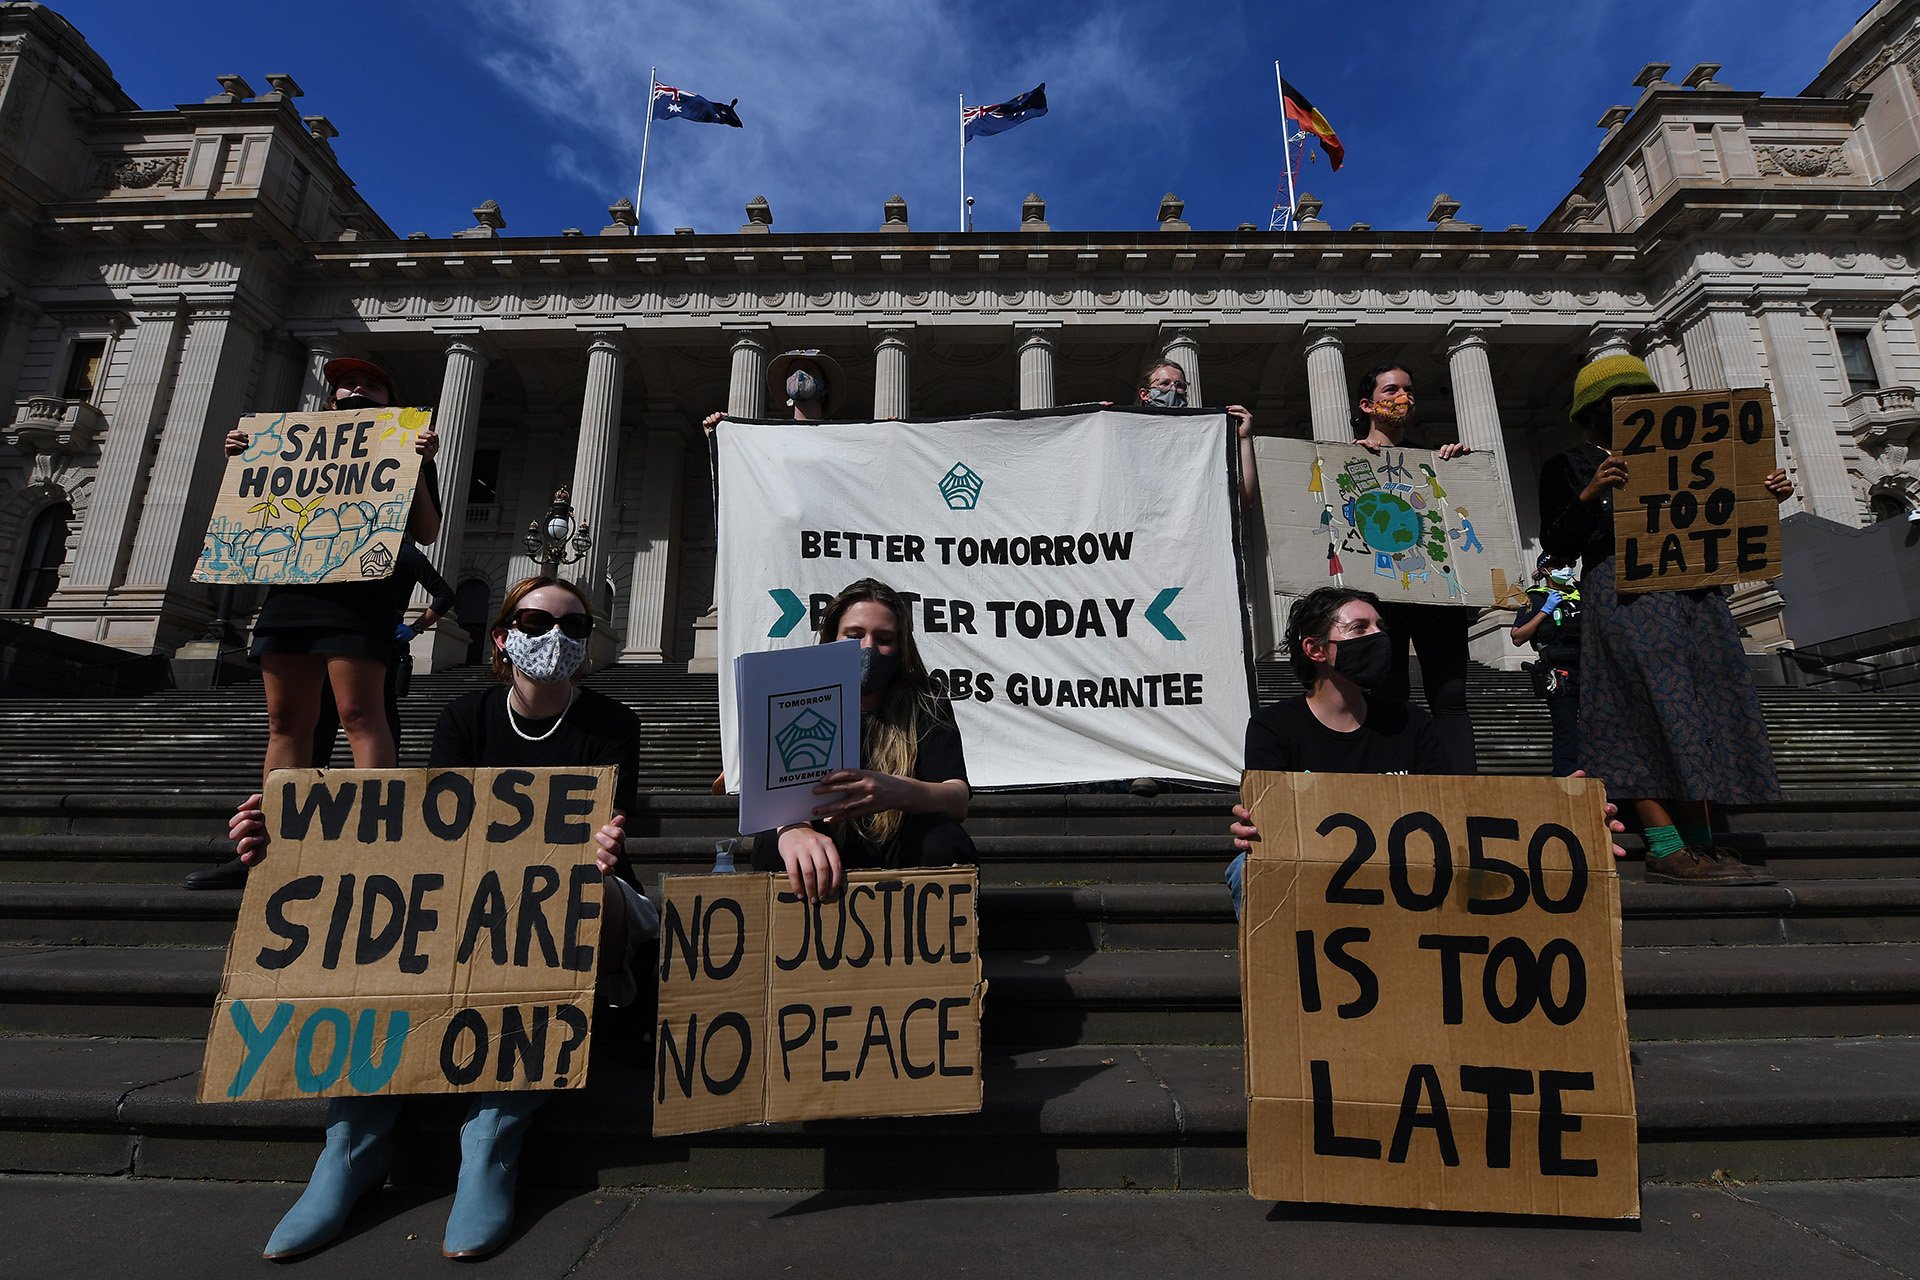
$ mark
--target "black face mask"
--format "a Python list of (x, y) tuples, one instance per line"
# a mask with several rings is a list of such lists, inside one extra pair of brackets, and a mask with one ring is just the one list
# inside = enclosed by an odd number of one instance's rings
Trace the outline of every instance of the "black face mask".
[(351, 395), (336, 400), (335, 409), (354, 411), (389, 407), (362, 395)]
[(860, 649), (861, 689), (862, 695), (880, 692), (892, 681), (901, 664), (901, 656), (897, 653), (882, 653), (877, 648), (869, 646)]
[(1391, 668), (1392, 660), (1390, 640), (1387, 632), (1382, 631), (1338, 641), (1333, 664), (1334, 670), (1351, 680), (1364, 691), (1372, 691), (1385, 682)]

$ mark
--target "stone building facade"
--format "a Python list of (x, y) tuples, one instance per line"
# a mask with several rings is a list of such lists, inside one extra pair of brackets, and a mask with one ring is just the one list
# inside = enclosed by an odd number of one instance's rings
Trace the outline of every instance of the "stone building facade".
[[(713, 523), (703, 416), (761, 414), (765, 361), (787, 347), (822, 347), (849, 371), (852, 415), (917, 418), (1122, 398), (1151, 359), (1179, 361), (1205, 404), (1246, 403), (1261, 434), (1348, 439), (1352, 375), (1390, 359), (1414, 372), (1430, 442), (1458, 438), (1501, 459), (1524, 540), (1536, 530), (1533, 475), (1573, 438), (1566, 412), (1574, 370), (1595, 353), (1638, 351), (1666, 387), (1769, 386), (1800, 509), (1849, 527), (1920, 511), (1920, 337), (1914, 201), (1920, 169), (1920, 0), (1886, 0), (1862, 17), (1801, 96), (1765, 97), (1654, 63), (1633, 82), (1637, 97), (1606, 112), (1598, 155), (1540, 227), (1481, 228), (1444, 195), (1421, 230), (1335, 229), (1306, 197), (1298, 232), (1194, 230), (1169, 195), (1154, 233), (1055, 232), (1036, 196), (1015, 233), (916, 232), (897, 198), (878, 209), (872, 230), (782, 235), (766, 202), (754, 200), (737, 232), (635, 237), (630, 206), (614, 204), (605, 227), (553, 237), (512, 237), (491, 201), (449, 238), (396, 234), (357, 193), (291, 76), (223, 77), (207, 102), (142, 111), (73, 28), (45, 6), (0, 6), (0, 396), (14, 406), (0, 463), (0, 612), (69, 635), (141, 652), (174, 652), (244, 616), (250, 601), (188, 580), (221, 466), (220, 437), (243, 412), (317, 405), (324, 361), (347, 353), (393, 369), (407, 402), (434, 405), (444, 442), (445, 529), (429, 555), (461, 592), (458, 619), (415, 643), (429, 668), (468, 660), (477, 623), (508, 581), (532, 569), (522, 534), (564, 484), (594, 539), (577, 576), (601, 590), (612, 624), (602, 644), (632, 663), (694, 659), (712, 597)], [(1778, 593), (1760, 588), (1738, 600), (1756, 645), (1784, 643)], [(1489, 620), (1486, 657), (1506, 651)]]

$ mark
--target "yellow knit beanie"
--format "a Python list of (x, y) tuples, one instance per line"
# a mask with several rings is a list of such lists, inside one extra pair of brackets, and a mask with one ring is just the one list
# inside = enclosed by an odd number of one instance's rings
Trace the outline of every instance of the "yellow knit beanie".
[(1577, 373), (1570, 416), (1577, 420), (1585, 409), (1613, 393), (1623, 391), (1657, 393), (1659, 389), (1644, 362), (1633, 355), (1621, 354), (1602, 357), (1587, 364)]

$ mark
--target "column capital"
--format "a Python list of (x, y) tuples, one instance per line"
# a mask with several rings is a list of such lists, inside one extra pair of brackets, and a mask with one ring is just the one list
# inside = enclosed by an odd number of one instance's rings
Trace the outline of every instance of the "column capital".
[(1589, 327), (1587, 338), (1587, 357), (1589, 361), (1606, 356), (1630, 354), (1634, 338), (1644, 331), (1642, 326), (1612, 322), (1600, 322)]
[(1181, 340), (1192, 342), (1197, 340), (1199, 335), (1206, 330), (1211, 321), (1205, 318), (1196, 319), (1164, 320), (1158, 323), (1158, 333), (1163, 343)]
[(872, 323), (867, 327), (873, 339), (876, 350), (887, 348), (905, 350), (909, 345), (914, 329), (912, 325)]
[(1353, 327), (1343, 323), (1315, 322), (1308, 325), (1303, 331), (1304, 351), (1309, 352), (1330, 345), (1344, 349), (1344, 334)]
[(870, 334), (908, 336), (915, 330), (916, 326), (914, 322), (909, 321), (887, 320), (885, 321), (869, 321), (866, 326)]
[(1804, 314), (1809, 312), (1807, 292), (1804, 288), (1792, 286), (1762, 286), (1752, 290), (1746, 301), (1746, 309), (1756, 316), (1765, 313), (1791, 312)]
[(589, 339), (586, 347), (590, 354), (604, 352), (624, 357), (630, 354), (631, 340), (629, 331), (622, 327), (616, 328), (584, 330)]
[(1015, 335), (1018, 340), (1018, 349), (1024, 351), (1030, 348), (1043, 348), (1051, 350), (1054, 345), (1057, 333), (1062, 326), (1057, 323), (1049, 324), (1021, 325), (1015, 328)]
[(1448, 325), (1446, 332), (1447, 349), (1450, 355), (1460, 351), (1475, 348), (1484, 349), (1488, 346), (1487, 337), (1497, 326), (1467, 322), (1456, 322)]
[(477, 327), (450, 327), (433, 329), (434, 335), (444, 341), (444, 352), (450, 355), (456, 352), (481, 358), (491, 358), (497, 354), (497, 344), (482, 330)]

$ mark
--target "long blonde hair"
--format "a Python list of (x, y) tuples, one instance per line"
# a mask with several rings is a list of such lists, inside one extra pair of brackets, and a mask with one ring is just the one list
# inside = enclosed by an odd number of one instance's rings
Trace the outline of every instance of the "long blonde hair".
[[(902, 777), (910, 777), (917, 762), (917, 746), (923, 719), (939, 715), (930, 682), (913, 635), (910, 609), (896, 590), (878, 580), (866, 578), (850, 584), (825, 607), (818, 634), (818, 643), (837, 641), (842, 617), (856, 603), (871, 602), (890, 611), (894, 617), (901, 661), (899, 669), (882, 694), (880, 704), (873, 713), (863, 718), (863, 767)], [(882, 845), (896, 836), (906, 817), (900, 809), (889, 809), (851, 821), (870, 842)]]

